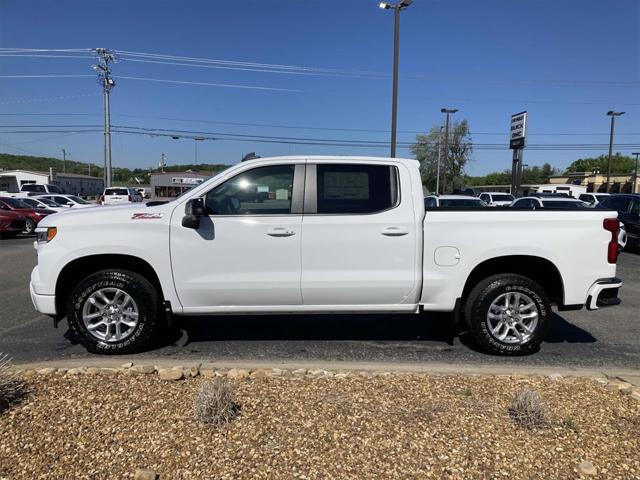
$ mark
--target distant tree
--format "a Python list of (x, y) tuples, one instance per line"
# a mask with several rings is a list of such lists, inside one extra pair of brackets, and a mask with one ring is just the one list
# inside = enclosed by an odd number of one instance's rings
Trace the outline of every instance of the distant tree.
[[(548, 183), (551, 176), (560, 174), (560, 170), (552, 166), (548, 162), (540, 166), (535, 166), (527, 168), (523, 171), (523, 184), (541, 184)], [(471, 177), (467, 177), (467, 184), (471, 186), (496, 185), (510, 185), (512, 174), (510, 169), (506, 169), (501, 172), (493, 172), (483, 176)]]
[(429, 133), (416, 135), (416, 143), (411, 146), (411, 152), (420, 163), (421, 172), (424, 184), (429, 191), (435, 192), (436, 186), (438, 153), (439, 143), (442, 142), (441, 165), (441, 192), (464, 186), (466, 182), (465, 170), (466, 164), (470, 161), (473, 148), (467, 119), (456, 122), (450, 123), (448, 156), (444, 150), (444, 144), (439, 125), (433, 126)]
[[(566, 172), (591, 172), (597, 169), (602, 173), (606, 173), (608, 168), (608, 155), (601, 155), (597, 157), (589, 157), (576, 160), (567, 167)], [(620, 153), (615, 153), (612, 157), (612, 173), (629, 173), (635, 170), (635, 159), (629, 156), (624, 155)]]

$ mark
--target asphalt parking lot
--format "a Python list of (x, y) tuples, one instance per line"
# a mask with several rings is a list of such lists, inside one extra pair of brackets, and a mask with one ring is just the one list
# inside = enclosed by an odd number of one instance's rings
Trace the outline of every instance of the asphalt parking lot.
[[(623, 252), (618, 263), (618, 275), (626, 282), (621, 290), (622, 306), (592, 312), (574, 311), (555, 315), (551, 330), (540, 351), (527, 357), (511, 358), (494, 357), (477, 352), (468, 346), (464, 336), (454, 336), (448, 317), (443, 315), (381, 315), (192, 317), (179, 320), (180, 332), (158, 349), (132, 356), (141, 358), (156, 357), (214, 362), (235, 361), (286, 362), (304, 362), (313, 361), (385, 363), (458, 363), (603, 368), (624, 368), (637, 369), (640, 365), (640, 256)], [(29, 296), (28, 282), (31, 271), (37, 260), (32, 237), (0, 240), (0, 351), (12, 355), (16, 363), (96, 357), (66, 339), (66, 321), (57, 329), (52, 328), (52, 320), (34, 311)]]

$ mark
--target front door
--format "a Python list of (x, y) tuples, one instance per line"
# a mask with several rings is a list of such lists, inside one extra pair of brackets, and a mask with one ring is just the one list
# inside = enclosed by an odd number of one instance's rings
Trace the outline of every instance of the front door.
[(181, 226), (182, 212), (175, 211), (171, 223), (171, 259), (176, 290), (185, 313), (203, 313), (238, 310), (243, 311), (259, 310), (259, 306), (290, 305), (301, 305), (302, 301), (300, 287), (301, 255), (302, 194), (304, 182), (304, 162), (276, 164), (251, 168), (248, 164), (246, 169), (213, 188), (203, 197), (207, 213), (197, 230)]

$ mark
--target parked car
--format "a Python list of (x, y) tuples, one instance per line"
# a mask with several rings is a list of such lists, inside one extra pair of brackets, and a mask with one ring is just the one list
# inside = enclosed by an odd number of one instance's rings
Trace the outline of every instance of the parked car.
[(472, 208), (478, 208), (485, 207), (488, 205), (477, 197), (461, 195), (431, 195), (424, 198), (425, 208), (436, 208), (440, 207), (447, 208), (465, 207)]
[(131, 203), (142, 202), (143, 198), (137, 190), (133, 188), (123, 187), (107, 187), (104, 191), (101, 202), (102, 205), (108, 205), (127, 204)]
[(13, 237), (25, 230), (26, 226), (26, 218), (17, 212), (0, 208), (0, 238), (7, 237)]
[(594, 206), (598, 205), (601, 201), (610, 196), (610, 194), (606, 193), (587, 193), (581, 194), (578, 198), (582, 201), (589, 204), (589, 205)]
[(78, 208), (95, 207), (96, 204), (87, 201), (77, 196), (73, 195), (68, 195), (39, 195), (35, 198), (41, 198), (50, 200), (64, 207), (71, 208)]
[(19, 199), (23, 202), (34, 208), (39, 208), (52, 210), (56, 212), (66, 211), (68, 207), (65, 207), (53, 201), (46, 198), (40, 197), (26, 197)]
[(577, 199), (561, 196), (545, 196), (541, 197), (537, 196), (529, 196), (516, 199), (511, 205), (512, 208), (525, 210), (546, 209), (583, 209), (588, 208), (588, 204)]
[[(80, 210), (46, 218), (38, 229), (38, 262), (31, 275), (30, 293), (36, 309), (59, 320), (66, 317), (72, 336), (90, 351), (113, 354), (138, 351), (149, 345), (169, 323), (169, 315), (380, 312), (418, 314), (424, 311), (450, 312), (452, 321), (464, 321), (470, 337), (485, 351), (502, 355), (533, 353), (544, 339), (552, 317), (552, 304), (560, 310), (586, 308), (590, 310), (616, 305), (622, 281), (616, 278), (618, 221), (616, 212), (597, 209), (526, 211), (486, 208), (430, 209), (425, 213), (419, 162), (397, 158), (296, 156), (258, 159), (233, 166), (172, 201), (159, 205), (132, 204), (114, 208)], [(237, 193), (256, 184), (278, 193), (258, 203), (239, 200)]]
[(25, 193), (30, 196), (45, 194), (64, 194), (64, 192), (59, 186), (50, 184), (42, 184), (29, 183), (21, 185), (20, 190), (21, 193)]
[(508, 206), (516, 199), (513, 195), (505, 193), (491, 192), (482, 192), (478, 197), (483, 201), (489, 206)]
[(37, 225), (41, 220), (47, 216), (56, 212), (52, 210), (40, 208), (34, 208), (23, 202), (20, 198), (4, 197), (0, 197), (0, 209), (7, 211), (13, 211), (26, 217), (24, 233), (31, 234), (34, 232)]
[(628, 238), (629, 249), (640, 254), (640, 194), (613, 194), (600, 201), (598, 207), (617, 211), (619, 220), (625, 227)]

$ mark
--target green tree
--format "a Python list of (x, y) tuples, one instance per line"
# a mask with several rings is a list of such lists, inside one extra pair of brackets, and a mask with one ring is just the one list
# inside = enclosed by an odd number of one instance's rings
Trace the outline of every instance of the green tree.
[[(592, 157), (582, 158), (575, 161), (566, 169), (566, 172), (591, 172), (598, 169), (602, 173), (606, 173), (608, 168), (608, 155), (601, 155), (597, 157)], [(624, 155), (620, 153), (615, 153), (612, 157), (612, 164), (611, 173), (629, 173), (635, 170), (635, 159), (629, 156)]]
[(441, 174), (441, 191), (461, 187), (466, 184), (465, 168), (470, 159), (473, 150), (472, 141), (467, 120), (464, 119), (458, 122), (453, 121), (450, 125), (448, 155), (445, 155), (443, 137), (440, 132), (440, 126), (435, 124), (427, 134), (420, 134), (416, 136), (416, 143), (411, 146), (411, 152), (420, 163), (423, 183), (429, 191), (436, 191), (436, 185), (437, 169), (439, 144), (442, 140), (441, 164), (440, 168)]

